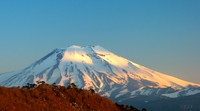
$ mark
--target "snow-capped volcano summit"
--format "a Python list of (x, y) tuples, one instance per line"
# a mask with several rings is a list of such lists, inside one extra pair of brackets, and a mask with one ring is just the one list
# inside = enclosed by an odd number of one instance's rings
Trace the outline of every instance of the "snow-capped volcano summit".
[[(6, 73), (0, 74), (0, 85), (11, 87), (14, 86), (23, 86), (29, 83), (36, 83), (36, 81), (44, 81), (47, 83), (51, 84), (55, 82), (57, 84), (66, 86), (69, 83), (74, 83), (80, 88), (93, 88), (97, 92), (102, 95), (112, 98), (120, 100), (119, 98), (141, 95), (160, 95), (167, 96), (171, 97), (172, 95), (179, 96), (189, 95), (194, 94), (194, 89), (196, 93), (200, 93), (199, 84), (189, 82), (170, 76), (160, 73), (130, 61), (122, 57), (116, 55), (100, 46), (88, 46), (84, 47), (78, 46), (73, 45), (66, 48), (56, 49), (41, 59), (32, 64), (28, 67), (24, 69), (17, 72)], [(189, 87), (193, 87), (191, 91)], [(183, 89), (184, 93), (181, 92)]]

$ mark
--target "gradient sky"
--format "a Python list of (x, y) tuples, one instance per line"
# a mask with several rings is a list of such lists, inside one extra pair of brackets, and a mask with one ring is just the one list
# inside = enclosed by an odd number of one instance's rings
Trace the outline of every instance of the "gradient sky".
[(112, 52), (129, 60), (157, 71), (183, 79), (191, 82), (200, 83), (200, 0), (125, 0), (127, 1), (121, 0), (80, 0), (27, 0), (0, 0), (0, 73), (22, 69), (44, 56), (56, 48), (64, 48), (73, 45), (87, 46), (88, 45), (99, 45)]

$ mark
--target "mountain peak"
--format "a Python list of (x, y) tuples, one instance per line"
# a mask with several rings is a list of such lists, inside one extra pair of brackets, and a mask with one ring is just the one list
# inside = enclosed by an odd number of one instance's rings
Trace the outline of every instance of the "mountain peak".
[[(92, 88), (96, 91), (102, 95), (105, 95), (117, 98), (127, 93), (132, 96), (139, 94), (145, 94), (149, 95), (154, 93), (159, 94), (166, 91), (170, 92), (172, 87), (173, 91), (177, 89), (182, 89), (189, 85), (195, 85), (200, 86), (199, 84), (189, 82), (170, 76), (160, 73), (130, 61), (111, 52), (98, 45), (94, 46), (85, 46), (85, 47), (73, 45), (66, 48), (56, 49), (41, 59), (36, 62), (32, 64), (28, 67), (20, 71), (7, 74), (5, 73), (0, 75), (0, 85), (9, 86), (23, 86), (29, 83), (34, 83), (37, 81), (44, 81), (50, 84), (55, 82), (56, 83), (63, 86), (67, 86), (69, 82), (70, 83), (74, 83), (80, 88)], [(154, 91), (150, 91), (144, 92), (144, 90), (150, 89), (155, 89)], [(162, 89), (163, 91), (159, 90)]]
[(81, 48), (83, 46), (73, 45), (71, 46), (68, 47), (70, 48)]
[(101, 46), (97, 45), (93, 46), (94, 45), (84, 46), (86, 47), (75, 45), (70, 45), (72, 46), (68, 46), (67, 48), (62, 48), (60, 49), (64, 51), (65, 52), (72, 53), (76, 54), (74, 53), (79, 54), (96, 54), (94, 53), (99, 54), (105, 55), (106, 54), (110, 54), (112, 53)]

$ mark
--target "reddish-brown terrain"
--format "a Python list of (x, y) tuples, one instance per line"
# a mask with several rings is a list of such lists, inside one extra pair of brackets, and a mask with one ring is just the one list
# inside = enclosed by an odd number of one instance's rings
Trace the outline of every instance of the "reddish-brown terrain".
[(137, 109), (131, 106), (126, 106), (117, 104), (110, 100), (106, 98), (102, 97), (96, 93), (95, 93), (93, 89), (85, 90), (77, 88), (73, 83), (68, 85), (68, 87), (60, 86), (53, 84), (38, 83), (38, 85), (34, 84), (29, 84), (23, 88), (17, 87), (8, 88), (4, 87), (0, 87), (0, 111), (13, 111), (17, 110), (24, 111), (123, 111), (137, 111)]

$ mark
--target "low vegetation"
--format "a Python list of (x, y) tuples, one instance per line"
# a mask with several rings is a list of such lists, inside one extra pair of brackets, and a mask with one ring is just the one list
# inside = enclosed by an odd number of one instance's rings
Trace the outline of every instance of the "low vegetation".
[(67, 87), (61, 86), (54, 84), (46, 84), (46, 83), (42, 81), (38, 81), (37, 84), (27, 84), (27, 86), (21, 87), (23, 88), (17, 87), (8, 88), (0, 86), (0, 111), (13, 111), (17, 110), (30, 111), (140, 111), (132, 106), (127, 106), (115, 103), (112, 101), (99, 95), (92, 89), (90, 89), (86, 90), (77, 88), (75, 84), (71, 83)]

